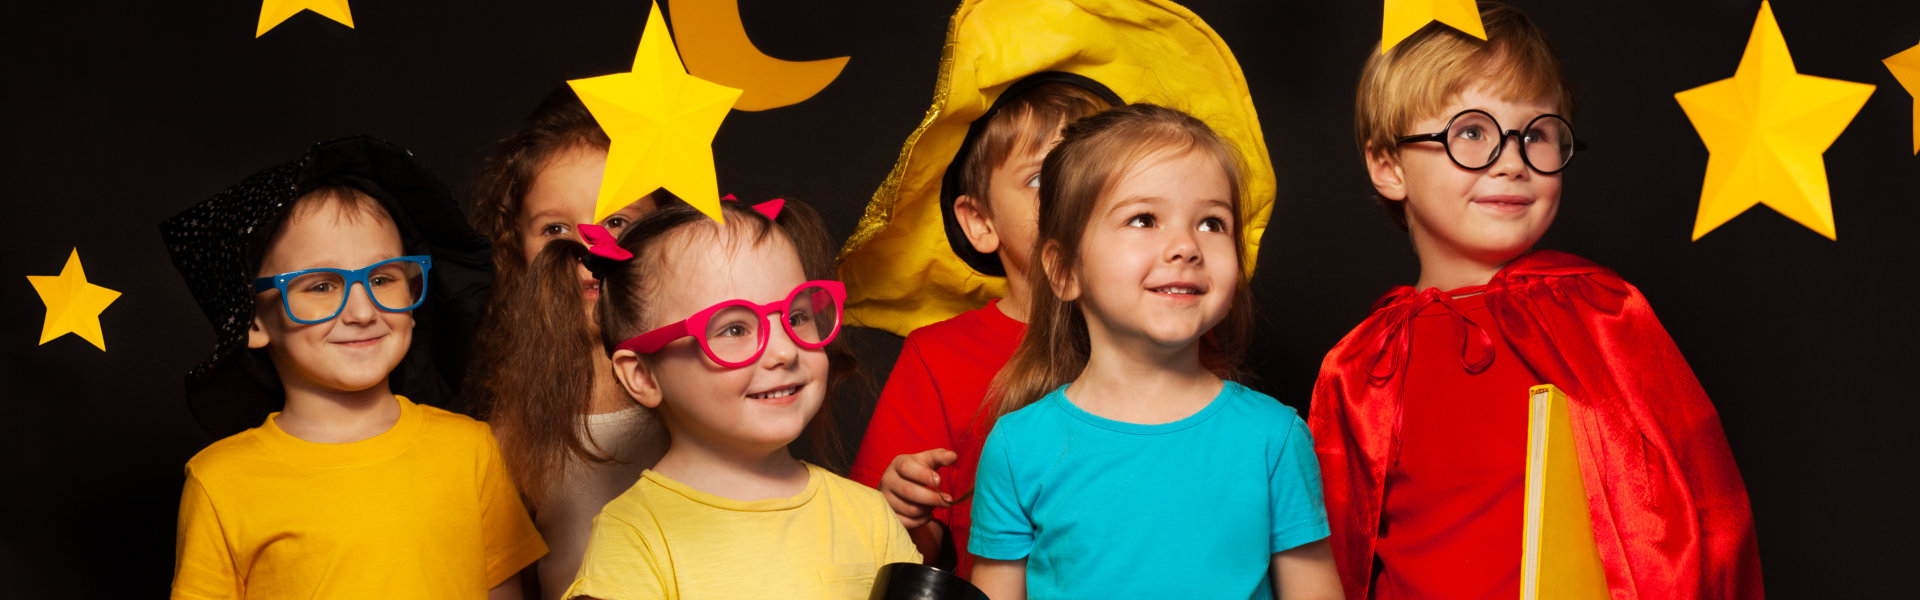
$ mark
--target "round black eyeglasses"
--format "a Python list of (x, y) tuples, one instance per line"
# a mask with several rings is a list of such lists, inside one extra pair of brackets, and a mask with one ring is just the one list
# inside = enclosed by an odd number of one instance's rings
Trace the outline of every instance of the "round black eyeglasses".
[(1467, 109), (1453, 116), (1443, 132), (1404, 136), (1397, 139), (1397, 143), (1436, 142), (1442, 143), (1452, 161), (1463, 169), (1472, 170), (1486, 169), (1497, 161), (1509, 137), (1518, 137), (1521, 156), (1528, 167), (1542, 174), (1554, 174), (1564, 170), (1576, 152), (1586, 150), (1587, 144), (1575, 136), (1571, 126), (1564, 118), (1553, 114), (1543, 114), (1531, 120), (1524, 130), (1502, 130), (1493, 116), (1479, 109)]

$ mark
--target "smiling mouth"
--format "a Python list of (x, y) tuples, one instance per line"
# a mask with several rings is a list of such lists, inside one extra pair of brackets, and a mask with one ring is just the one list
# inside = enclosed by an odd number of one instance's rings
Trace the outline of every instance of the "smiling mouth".
[(1193, 286), (1181, 285), (1171, 285), (1148, 289), (1152, 292), (1167, 295), (1200, 295), (1205, 293), (1205, 291)]
[(780, 388), (762, 393), (748, 394), (747, 397), (757, 400), (771, 400), (785, 398), (796, 394), (805, 384), (799, 384)]
[(375, 337), (357, 340), (332, 342), (335, 344), (355, 348), (370, 346), (384, 338), (385, 335)]
[(1514, 196), (1498, 196), (1496, 197), (1483, 198), (1474, 200), (1475, 203), (1490, 205), (1501, 208), (1518, 208), (1528, 206), (1534, 203), (1534, 199)]

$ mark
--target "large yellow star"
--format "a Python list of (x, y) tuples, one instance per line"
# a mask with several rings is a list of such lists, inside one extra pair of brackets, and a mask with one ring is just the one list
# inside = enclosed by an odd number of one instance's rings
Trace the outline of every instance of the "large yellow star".
[(656, 2), (647, 18), (631, 72), (568, 81), (612, 141), (593, 216), (596, 223), (646, 194), (664, 188), (715, 219), (722, 221), (711, 143), (721, 123), (742, 92), (694, 77), (687, 74)]
[(26, 276), (47, 308), (39, 345), (69, 333), (76, 334), (105, 352), (105, 342), (98, 316), (120, 296), (119, 292), (87, 282), (76, 247), (58, 276)]
[(1910, 95), (1916, 98), (1913, 107), (1914, 116), (1913, 123), (1913, 146), (1915, 155), (1920, 155), (1920, 44), (1887, 58), (1883, 62)]
[(315, 13), (345, 25), (350, 28), (354, 27), (349, 7), (348, 0), (262, 0), (261, 9), (256, 34), (257, 38), (303, 10), (311, 10)]
[(1675, 96), (1711, 153), (1692, 237), (1696, 239), (1757, 204), (1766, 204), (1795, 221), (1833, 240), (1837, 236), (1822, 153), (1837, 139), (1876, 87), (1871, 85), (1798, 74), (1769, 4), (1764, 2), (1735, 76), (1679, 93)]
[(1404, 39), (1418, 31), (1430, 22), (1436, 21), (1483, 40), (1487, 38), (1475, 0), (1384, 0), (1381, 46), (1381, 52), (1385, 52)]

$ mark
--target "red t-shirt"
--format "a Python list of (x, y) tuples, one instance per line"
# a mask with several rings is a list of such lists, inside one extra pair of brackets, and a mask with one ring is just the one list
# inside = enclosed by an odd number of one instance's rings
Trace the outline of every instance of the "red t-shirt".
[[(1426, 306), (1412, 321), (1411, 349), (1408, 353), (1398, 431), (1398, 450), (1387, 468), (1371, 595), (1378, 600), (1422, 598), (1494, 598), (1505, 600), (1519, 597), (1520, 556), (1523, 529), (1528, 388), (1541, 383), (1497, 329), (1482, 293)], [(1491, 350), (1493, 358), (1477, 374), (1469, 370)], [(1475, 326), (1489, 335), (1490, 345), (1483, 350)], [(1468, 288), (1446, 292), (1448, 296), (1481, 291)], [(1456, 321), (1455, 309), (1467, 320)]]
[(878, 400), (851, 471), (851, 479), (876, 488), (883, 473), (896, 456), (943, 447), (959, 454), (957, 462), (940, 470), (941, 490), (957, 499), (953, 507), (935, 510), (932, 517), (944, 524), (958, 554), (958, 573), (964, 577), (970, 572), (971, 556), (967, 551), (972, 491), (980, 450), (986, 432), (977, 430), (978, 414), (993, 377), (1012, 355), (1026, 327), (997, 310), (997, 300), (983, 307), (913, 331), (908, 337)]

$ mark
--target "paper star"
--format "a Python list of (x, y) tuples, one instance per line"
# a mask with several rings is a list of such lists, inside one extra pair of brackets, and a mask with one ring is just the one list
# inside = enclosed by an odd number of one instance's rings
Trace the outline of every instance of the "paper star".
[(1415, 33), (1432, 21), (1436, 21), (1483, 40), (1487, 38), (1475, 0), (1385, 0), (1382, 29), (1381, 52), (1385, 52), (1407, 37)]
[(340, 23), (350, 28), (354, 27), (347, 0), (263, 0), (256, 33), (257, 38), (303, 10), (310, 10), (320, 15)]
[(1864, 104), (1876, 86), (1798, 74), (1769, 4), (1764, 2), (1735, 76), (1674, 95), (1711, 152), (1693, 234), (1694, 240), (1757, 204), (1766, 204), (1795, 221), (1831, 239), (1837, 239), (1823, 155)]
[(98, 318), (101, 313), (120, 296), (119, 292), (87, 282), (76, 247), (58, 276), (26, 276), (47, 308), (39, 345), (73, 332), (105, 352), (104, 336)]
[(1883, 62), (1910, 95), (1916, 98), (1914, 105), (1913, 136), (1914, 153), (1920, 156), (1920, 44), (1887, 58)]
[(721, 123), (742, 92), (687, 75), (658, 6), (654, 2), (647, 19), (631, 72), (568, 81), (611, 140), (611, 145), (596, 204), (594, 219), (595, 223), (654, 190), (664, 188), (718, 221), (722, 221), (711, 143)]

